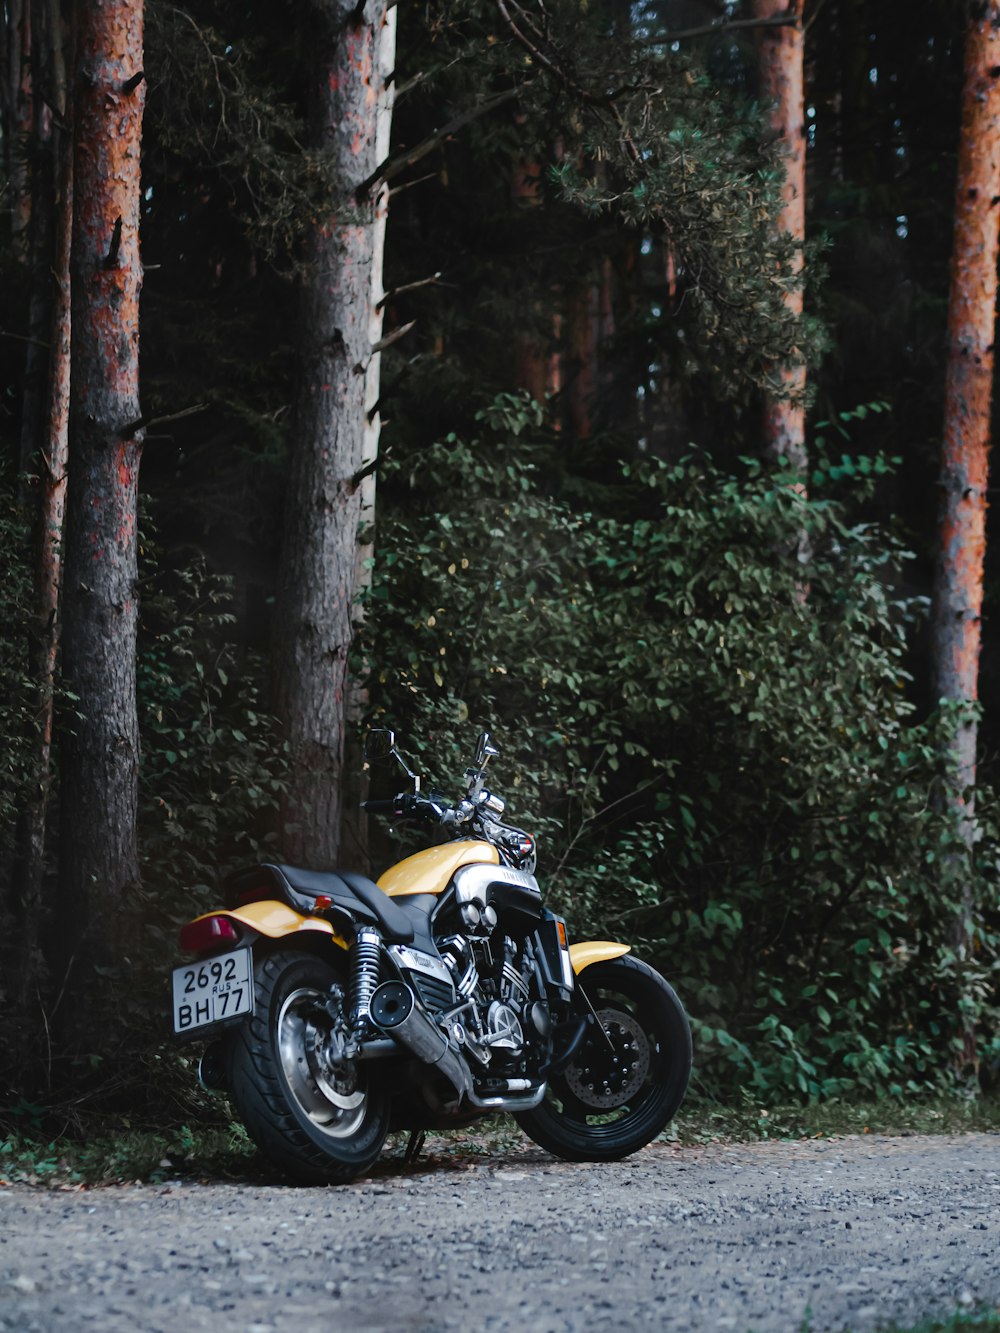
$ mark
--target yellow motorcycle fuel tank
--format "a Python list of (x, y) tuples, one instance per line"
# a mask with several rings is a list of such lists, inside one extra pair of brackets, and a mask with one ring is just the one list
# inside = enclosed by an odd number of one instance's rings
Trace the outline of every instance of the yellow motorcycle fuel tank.
[(469, 840), (455, 842), (417, 852), (388, 869), (377, 881), (379, 887), (390, 897), (420, 894), (441, 894), (447, 887), (454, 873), (463, 866), (478, 863), (499, 865), (499, 854), (493, 846), (486, 842)]

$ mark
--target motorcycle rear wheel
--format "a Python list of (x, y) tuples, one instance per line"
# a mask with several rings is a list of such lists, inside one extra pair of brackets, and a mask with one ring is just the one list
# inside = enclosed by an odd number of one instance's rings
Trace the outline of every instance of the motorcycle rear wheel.
[(691, 1032), (684, 1009), (672, 988), (661, 976), (641, 961), (627, 956), (588, 966), (577, 981), (598, 1014), (613, 1049), (599, 1032), (592, 1029), (566, 1069), (551, 1079), (545, 1100), (534, 1110), (515, 1117), (529, 1138), (556, 1156), (573, 1161), (611, 1161), (630, 1155), (650, 1142), (665, 1128), (680, 1106), (688, 1084), (692, 1060)]
[(249, 1133), (266, 1157), (285, 1174), (303, 1183), (346, 1184), (365, 1172), (378, 1158), (388, 1129), (389, 1111), (387, 1095), (368, 1081), (367, 1069), (355, 1062), (331, 1065), (324, 1046), (334, 1023), (329, 1007), (343, 1001), (342, 980), (330, 964), (312, 954), (297, 951), (267, 954), (255, 960), (255, 1014), (230, 1035), (226, 1047), (230, 1095)]

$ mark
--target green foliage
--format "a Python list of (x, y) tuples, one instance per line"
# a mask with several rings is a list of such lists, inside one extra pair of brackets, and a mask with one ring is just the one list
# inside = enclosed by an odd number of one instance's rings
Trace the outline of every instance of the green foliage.
[(886, 1327), (885, 1333), (972, 1333), (976, 1330), (996, 1331), (1000, 1329), (1000, 1312), (994, 1307), (959, 1311), (949, 1316), (937, 1317), (929, 1317), (912, 1326), (902, 1326), (895, 1324)]
[[(676, 984), (693, 1015), (702, 1087), (749, 1086), (760, 1100), (866, 1093), (912, 1095), (942, 1084), (956, 1032), (955, 996), (963, 992), (980, 1020), (994, 1015), (997, 934), (978, 914), (976, 956), (959, 959), (949, 943), (965, 874), (985, 905), (993, 841), (985, 835), (973, 866), (953, 844), (935, 802), (944, 718), (920, 725), (906, 696), (905, 631), (920, 607), (890, 591), (904, 552), (878, 528), (853, 521), (848, 504), (820, 488), (808, 499), (751, 461), (729, 476), (698, 455), (670, 467), (650, 459), (621, 468), (620, 484), (587, 507), (547, 469), (552, 457), (500, 414), (483, 414), (481, 438), (467, 444), (451, 437), (406, 459), (384, 493), (407, 498), (386, 525), (373, 596), (371, 659), (384, 663), (374, 698), (436, 777), (458, 774), (473, 722), (495, 729), (505, 750), (498, 778), (512, 815), (541, 834), (541, 869), (552, 899), (568, 912), (577, 932), (620, 933), (656, 961)], [(816, 469), (842, 489), (856, 470), (842, 461)], [(812, 557), (799, 560), (802, 533)]]
[[(172, 1129), (139, 1129), (122, 1120), (116, 1134), (108, 1134), (106, 1119), (94, 1132), (73, 1136), (46, 1132), (53, 1113), (23, 1100), (0, 1109), (0, 1180), (58, 1189), (86, 1184), (97, 1185), (136, 1181), (158, 1183), (177, 1177), (254, 1180), (263, 1168), (243, 1126), (195, 1111), (190, 1120), (180, 1119)], [(690, 1097), (663, 1137), (671, 1142), (693, 1145), (839, 1137), (843, 1135), (949, 1134), (995, 1132), (1000, 1122), (1000, 1106), (995, 1101), (954, 1098), (900, 1103), (886, 1099), (806, 1106), (784, 1105), (762, 1107), (747, 1095), (724, 1107)], [(382, 1168), (389, 1174), (404, 1170), (426, 1171), (428, 1162), (516, 1154), (527, 1146), (522, 1132), (509, 1116), (491, 1116), (463, 1129), (430, 1132), (420, 1160), (408, 1167), (402, 1162), (409, 1134), (391, 1134), (382, 1155)]]
[(166, 884), (189, 891), (213, 892), (220, 876), (242, 861), (252, 861), (271, 840), (270, 828), (284, 782), (285, 758), (272, 718), (260, 700), (261, 663), (237, 647), (232, 634), (231, 580), (209, 573), (200, 557), (172, 574), (153, 574), (144, 599), (137, 682), (143, 749), (140, 820), (144, 877), (161, 891)]
[(994, 1134), (1000, 1127), (1000, 1104), (993, 1097), (973, 1100), (963, 1096), (922, 1097), (901, 1100), (892, 1098), (832, 1098), (821, 1103), (775, 1104), (763, 1105), (747, 1089), (722, 1104), (695, 1095), (688, 1098), (665, 1135), (671, 1140), (686, 1144), (832, 1138), (871, 1135), (957, 1135), (977, 1132)]
[[(400, 88), (393, 133), (402, 151), (440, 128), (442, 106), (469, 113), (491, 96), (517, 95), (449, 137), (407, 173), (422, 186), (394, 193), (389, 219), (387, 288), (407, 293), (391, 303), (398, 322), (416, 320), (413, 333), (384, 359), (385, 399), (394, 403), (392, 434), (454, 430), (469, 438), (472, 410), (551, 354), (561, 357), (562, 376), (549, 410), (575, 436), (582, 410), (593, 435), (611, 435), (618, 455), (642, 437), (689, 440), (706, 418), (732, 423), (743, 408), (752, 433), (759, 390), (772, 385), (775, 364), (801, 358), (815, 365), (824, 344), (814, 315), (796, 317), (784, 302), (788, 290), (803, 281), (774, 225), (783, 168), (762, 112), (746, 91), (753, 50), (738, 48), (723, 77), (712, 76), (700, 56), (658, 40), (668, 20), (645, 7), (563, 2), (519, 5), (509, 25), (493, 0), (445, 0), (429, 24), (422, 10), (400, 21), (400, 41), (418, 78)], [(539, 48), (534, 55), (514, 36), (514, 28)]]
[[(181, 167), (198, 172), (203, 184), (209, 181), (225, 195), (229, 212), (239, 219), (254, 247), (270, 258), (289, 258), (315, 211), (324, 181), (318, 163), (311, 162), (302, 147), (302, 115), (281, 83), (289, 64), (288, 38), (294, 30), (283, 15), (252, 19), (244, 6), (234, 6), (226, 0), (198, 0), (183, 6), (152, 0), (147, 7), (147, 48), (150, 67), (157, 72), (150, 90), (148, 114), (156, 153), (152, 177), (171, 207), (174, 183)], [(212, 208), (212, 199), (203, 192), (198, 211)]]
[[(0, 1132), (0, 1183), (13, 1182), (64, 1189), (83, 1184), (105, 1184), (140, 1181), (159, 1183), (177, 1176), (246, 1177), (256, 1150), (241, 1125), (234, 1123), (225, 1128), (192, 1128), (185, 1124), (168, 1134), (124, 1129), (115, 1136), (95, 1136), (81, 1142), (66, 1138), (49, 1139), (30, 1128)], [(7, 1113), (0, 1112), (0, 1120), (11, 1118)]]
[[(746, 391), (747, 382), (766, 389), (775, 363), (815, 356), (823, 344), (820, 325), (794, 317), (786, 303), (787, 293), (803, 285), (793, 263), (794, 247), (774, 226), (783, 171), (779, 157), (762, 153), (760, 108), (718, 87), (691, 59), (638, 44), (620, 43), (610, 47), (619, 67), (608, 70), (608, 44), (598, 38), (600, 55), (591, 56), (605, 84), (633, 90), (617, 100), (613, 116), (607, 107), (582, 115), (585, 127), (578, 154), (568, 154), (552, 173), (564, 197), (592, 215), (611, 213), (627, 227), (667, 236), (690, 310), (684, 352), (678, 360), (685, 376), (697, 374), (728, 398)], [(576, 16), (567, 6), (563, 21), (573, 26), (562, 39), (577, 55)]]

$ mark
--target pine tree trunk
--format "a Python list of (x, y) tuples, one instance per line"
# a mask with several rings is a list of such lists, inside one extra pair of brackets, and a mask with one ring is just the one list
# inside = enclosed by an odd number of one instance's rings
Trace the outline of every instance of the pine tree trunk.
[(31, 39), (30, 0), (6, 0), (2, 17), (3, 35), (3, 88), (2, 131), (5, 175), (9, 186), (3, 208), (10, 216), (10, 231), (16, 246), (23, 249), (30, 219), (31, 195), (25, 145), (32, 131), (33, 115), (31, 88)]
[[(784, 15), (791, 21), (758, 29), (760, 98), (771, 105), (771, 127), (784, 148), (785, 180), (782, 189), (782, 206), (777, 220), (780, 231), (792, 238), (797, 248), (795, 273), (802, 272), (802, 247), (805, 235), (805, 178), (804, 35), (802, 19), (805, 0), (751, 0), (751, 14), (758, 19), (770, 19)], [(764, 412), (765, 451), (774, 460), (784, 459), (797, 471), (804, 471), (807, 465), (805, 438), (805, 367), (790, 362), (775, 369), (776, 391), (766, 397)], [(798, 283), (785, 294), (786, 307), (798, 317), (802, 315), (804, 295)]]
[[(969, 4), (949, 304), (941, 482), (941, 514), (932, 627), (933, 683), (936, 698), (961, 710), (949, 757), (951, 773), (949, 800), (956, 835), (971, 849), (974, 841), (978, 679), (994, 344), (997, 280), (1000, 168), (1000, 0)], [(971, 897), (966, 890), (953, 938), (961, 956), (970, 948)], [(965, 1064), (975, 1063), (974, 1033), (965, 1032)]]
[[(55, 282), (48, 361), (48, 392), (44, 411), (45, 433), (37, 475), (38, 495), (37, 549), (35, 573), (35, 626), (32, 657), (32, 675), (37, 694), (35, 748), (31, 788), (20, 820), (19, 861), (17, 869), (21, 974), (19, 987), (22, 1009), (29, 1005), (40, 980), (42, 968), (39, 945), (51, 773), (54, 691), (61, 625), (60, 596), (67, 479), (70, 392), (71, 312), (70, 262), (71, 258), (73, 174), (72, 134), (56, 129), (52, 145), (55, 156), (55, 242), (50, 268)], [(53, 105), (64, 128), (67, 123), (66, 89), (62, 69), (62, 40), (58, 0), (45, 0), (51, 22), (49, 37), (53, 44)]]
[(52, 304), (52, 256), (54, 229), (55, 147), (49, 102), (52, 97), (53, 69), (53, 42), (49, 40), (47, 0), (30, 0), (29, 13), (33, 37), (31, 53), (32, 128), (28, 158), (30, 183), (30, 222), (29, 226), (31, 265), (24, 388), (22, 398), (19, 500), (23, 507), (28, 503), (28, 478), (35, 470), (44, 427), (47, 368), (47, 342)]
[[(367, 778), (364, 771), (360, 726), (369, 701), (365, 666), (348, 679), (340, 860), (347, 866), (369, 867), (368, 819), (360, 807), (367, 794)], [(366, 374), (359, 519), (355, 571), (356, 600), (353, 609), (355, 635), (363, 624), (365, 609), (363, 597), (372, 584), (372, 563), (375, 554), (376, 482), (381, 423), (379, 407), (381, 352), (371, 354)], [(387, 8), (377, 40), (376, 81), (378, 92), (375, 156), (376, 163), (388, 159), (395, 86), (391, 76), (395, 70), (397, 5)], [(384, 289), (383, 277), (389, 186), (384, 181), (375, 187), (369, 334), (370, 346), (376, 346), (382, 338)]]
[[(551, 317), (552, 337), (548, 340), (538, 326), (551, 318), (536, 306), (531, 312), (531, 321), (527, 327), (515, 330), (513, 346), (513, 380), (516, 387), (525, 390), (540, 404), (562, 388), (562, 357), (558, 349), (562, 321), (558, 313)], [(516, 208), (526, 213), (542, 205), (541, 189), (542, 166), (536, 161), (524, 158), (514, 160), (511, 181), (511, 198)], [(517, 117), (518, 123), (523, 122), (524, 117)]]
[(598, 375), (598, 328), (601, 316), (602, 283), (587, 274), (584, 279), (572, 288), (566, 303), (565, 363), (560, 376), (566, 392), (566, 415), (571, 441), (589, 438), (592, 431), (592, 418)]
[(60, 900), (63, 966), (75, 961), (76, 1023), (86, 1018), (92, 988), (78, 981), (85, 964), (128, 935), (127, 891), (139, 880), (136, 823), (139, 746), (135, 691), (137, 482), (141, 450), (138, 366), (141, 271), (139, 248), (141, 126), (144, 103), (142, 0), (89, 0), (77, 10), (72, 283), (71, 448), (65, 570), (63, 660), (65, 685), (76, 695), (75, 718), (65, 740), (62, 766)]
[(370, 358), (371, 301), (376, 222), (372, 197), (357, 198), (357, 190), (376, 168), (378, 119), (377, 60), (386, 7), (385, 0), (372, 0), (364, 10), (343, 0), (313, 6), (310, 143), (325, 154), (338, 191), (310, 235), (300, 301), (300, 350), (275, 639), (275, 700), (289, 746), (291, 779), (283, 807), (283, 844), (286, 857), (319, 869), (336, 866), (339, 847), (346, 701), (361, 499), (359, 476), (364, 455), (366, 374)]

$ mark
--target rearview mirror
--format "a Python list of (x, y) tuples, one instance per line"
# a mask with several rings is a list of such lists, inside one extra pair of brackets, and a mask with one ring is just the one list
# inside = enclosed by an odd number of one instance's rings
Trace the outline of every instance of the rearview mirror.
[(396, 740), (394, 731), (386, 728), (374, 728), (369, 730), (365, 739), (364, 756), (365, 760), (373, 760), (387, 758), (394, 754)]
[(483, 769), (492, 757), (499, 757), (500, 751), (493, 743), (492, 738), (489, 732), (482, 732), (478, 739), (474, 760), (476, 768)]

